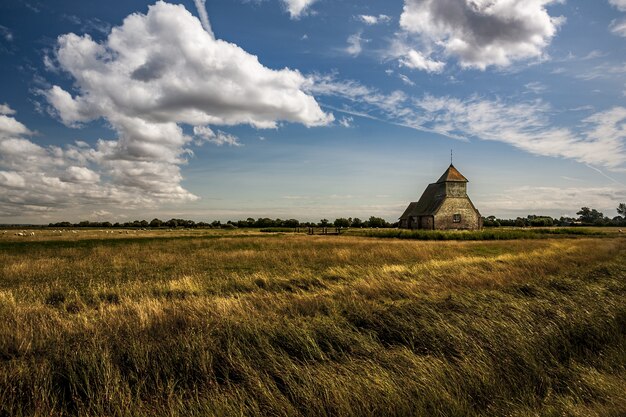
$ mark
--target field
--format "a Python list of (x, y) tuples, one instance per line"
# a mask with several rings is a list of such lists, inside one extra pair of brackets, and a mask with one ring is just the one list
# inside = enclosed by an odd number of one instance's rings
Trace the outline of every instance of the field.
[(36, 230), (34, 236), (16, 237), (13, 230), (0, 235), (0, 416), (196, 416), (200, 415), (253, 416), (459, 416), (478, 415), (537, 416), (626, 416), (626, 239), (618, 233), (569, 234), (509, 240), (468, 240), (427, 241), (358, 235), (312, 236), (251, 231), (84, 231), (60, 233)]

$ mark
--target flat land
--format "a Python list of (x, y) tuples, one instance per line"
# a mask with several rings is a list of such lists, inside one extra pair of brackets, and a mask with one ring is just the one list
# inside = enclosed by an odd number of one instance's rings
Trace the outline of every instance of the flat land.
[(431, 241), (363, 236), (314, 236), (234, 231), (36, 231), (34, 236), (14, 236), (15, 231), (0, 232), (0, 416), (151, 416), (155, 415), (328, 416), (394, 415), (453, 416), (483, 415), (626, 416), (626, 239), (620, 233), (485, 241)]

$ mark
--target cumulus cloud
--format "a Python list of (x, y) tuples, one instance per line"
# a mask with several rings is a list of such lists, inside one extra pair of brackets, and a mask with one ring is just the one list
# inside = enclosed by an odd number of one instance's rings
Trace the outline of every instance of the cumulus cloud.
[[(334, 120), (333, 116), (322, 111), (313, 97), (304, 90), (311, 82), (297, 71), (288, 69), (272, 70), (260, 64), (257, 58), (231, 43), (214, 38), (183, 6), (157, 2), (146, 13), (130, 15), (101, 42), (96, 42), (88, 35), (81, 36), (71, 33), (59, 37), (54, 55), (55, 67), (69, 74), (74, 82), (70, 91), (55, 85), (43, 92), (53, 111), (66, 126), (77, 127), (102, 118), (116, 133), (116, 137), (99, 139), (93, 146), (81, 140), (65, 146), (41, 146), (29, 138), (35, 134), (14, 117), (15, 111), (7, 104), (0, 104), (0, 217), (80, 207), (133, 208), (154, 207), (167, 202), (194, 201), (197, 197), (182, 187), (181, 167), (192, 152), (190, 146), (207, 142), (217, 145), (241, 146), (236, 137), (221, 130), (214, 131), (211, 127), (247, 124), (257, 128), (276, 128), (281, 121), (300, 123), (306, 126), (326, 125)], [(185, 125), (193, 127), (193, 136), (185, 133)]]
[(289, 13), (292, 19), (298, 19), (302, 16), (305, 15), (312, 4), (318, 0), (282, 0), (285, 7)]
[(400, 20), (401, 28), (411, 34), (417, 35), (420, 41), (428, 48), (433, 47), (445, 55), (456, 57), (462, 66), (483, 69), (491, 65), (506, 66), (517, 60), (541, 57), (559, 27), (564, 21), (564, 17), (551, 17), (545, 7), (560, 0), (405, 0)]
[(51, 210), (67, 208), (71, 206), (86, 207), (101, 204), (123, 205), (128, 208), (148, 205), (152, 201), (143, 193), (137, 193), (136, 189), (118, 184), (103, 182), (100, 175), (92, 169), (98, 169), (101, 156), (100, 152), (82, 143), (68, 145), (64, 147), (52, 146), (43, 147), (33, 142), (27, 137), (34, 133), (13, 117), (4, 115), (0, 120), (0, 217), (22, 216), (37, 213), (45, 213)]
[[(220, 130), (215, 133), (209, 126), (247, 124), (257, 128), (276, 128), (280, 121), (300, 123), (308, 127), (330, 124), (334, 117), (322, 111), (315, 99), (302, 90), (310, 82), (299, 72), (291, 69), (273, 70), (262, 65), (257, 58), (232, 43), (217, 39), (185, 7), (160, 1), (149, 7), (147, 14), (131, 14), (101, 42), (96, 42), (88, 35), (81, 36), (71, 33), (59, 37), (55, 56), (57, 68), (72, 75), (74, 91), (68, 91), (57, 85), (50, 87), (44, 94), (53, 111), (66, 126), (77, 127), (102, 117), (117, 133), (117, 138), (99, 140), (93, 149), (78, 146), (73, 150), (89, 156), (89, 162), (95, 165), (94, 171), (85, 167), (68, 167), (58, 175), (58, 181), (70, 184), (85, 184), (106, 178), (114, 189), (133, 189), (135, 194), (150, 202), (193, 200), (197, 198), (182, 187), (181, 166), (191, 152), (189, 145), (205, 142), (221, 145), (241, 146), (237, 138)], [(6, 115), (0, 115), (0, 128), (15, 135), (25, 135), (29, 133), (25, 126)], [(195, 138), (184, 133), (184, 125), (193, 125)], [(49, 151), (30, 143), (44, 153)]]
[(377, 15), (379, 16), (367, 15), (358, 15), (357, 18), (360, 21), (368, 25), (375, 25), (389, 22), (391, 19), (391, 17), (387, 15), (381, 14)]

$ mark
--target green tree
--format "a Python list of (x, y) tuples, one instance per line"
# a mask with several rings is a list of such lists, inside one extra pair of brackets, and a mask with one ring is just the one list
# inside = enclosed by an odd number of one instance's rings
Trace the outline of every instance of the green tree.
[(350, 223), (348, 219), (344, 218), (338, 218), (336, 219), (335, 219), (334, 223), (333, 223), (335, 227), (344, 227), (346, 228), (350, 226)]
[(579, 217), (579, 221), (584, 222), (582, 223), (592, 224), (603, 221), (604, 217), (603, 213), (600, 212), (595, 209), (591, 209), (587, 207), (582, 207), (581, 210), (576, 213)]
[(351, 227), (363, 227), (363, 222), (362, 220), (358, 218), (354, 218), (351, 223)]
[(371, 216), (368, 221), (369, 227), (374, 228), (382, 228), (387, 227), (390, 225), (382, 218)]

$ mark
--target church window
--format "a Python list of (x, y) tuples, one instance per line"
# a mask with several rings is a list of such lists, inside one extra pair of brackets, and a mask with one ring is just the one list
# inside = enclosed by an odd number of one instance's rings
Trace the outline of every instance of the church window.
[(453, 222), (456, 223), (460, 223), (461, 221), (461, 214), (454, 214), (453, 217)]

